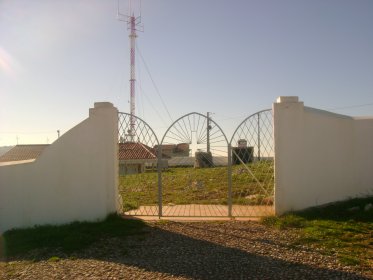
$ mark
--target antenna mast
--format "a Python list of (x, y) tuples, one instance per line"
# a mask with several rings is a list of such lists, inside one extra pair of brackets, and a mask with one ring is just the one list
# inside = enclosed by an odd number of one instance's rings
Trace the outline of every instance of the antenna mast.
[(143, 31), (143, 26), (141, 23), (141, 0), (140, 1), (140, 9), (139, 16), (135, 17), (134, 8), (132, 4), (132, 0), (129, 0), (129, 15), (121, 14), (120, 11), (119, 0), (118, 1), (118, 7), (117, 16), (118, 20), (123, 21), (127, 23), (127, 29), (130, 30), (129, 39), (130, 37), (130, 80), (129, 78), (130, 84), (130, 128), (128, 132), (132, 143), (134, 141), (135, 131), (135, 122), (136, 124), (135, 115), (135, 85), (136, 81), (135, 72), (135, 60), (136, 40), (137, 36), (136, 31)]

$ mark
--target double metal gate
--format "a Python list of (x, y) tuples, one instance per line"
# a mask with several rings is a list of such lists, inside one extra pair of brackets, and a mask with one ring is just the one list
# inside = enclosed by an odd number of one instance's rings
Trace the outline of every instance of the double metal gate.
[(266, 215), (273, 213), (274, 182), (274, 156), (272, 114), (272, 110), (264, 110), (250, 116), (243, 121), (237, 128), (229, 142), (221, 127), (208, 116), (197, 113), (190, 113), (176, 120), (167, 130), (160, 141), (151, 127), (143, 120), (125, 113), (119, 113), (119, 171), (120, 181), (119, 190), (123, 204), (123, 211), (126, 215), (172, 217), (254, 217)]

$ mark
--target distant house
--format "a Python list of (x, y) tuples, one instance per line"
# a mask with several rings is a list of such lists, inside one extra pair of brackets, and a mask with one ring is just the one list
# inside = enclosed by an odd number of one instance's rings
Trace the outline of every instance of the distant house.
[(157, 162), (157, 157), (154, 149), (144, 144), (137, 142), (125, 142), (123, 143), (119, 143), (119, 171), (120, 175), (124, 175), (141, 173), (145, 172), (145, 168), (151, 166), (156, 166)]
[(17, 145), (1, 156), (0, 157), (0, 162), (13, 162), (29, 160), (34, 160), (40, 156), (44, 150), (46, 148), (50, 145), (48, 144), (35, 144), (33, 145)]
[[(187, 143), (180, 143), (178, 144), (167, 144), (161, 145), (162, 151), (162, 156), (163, 158), (182, 157), (188, 157), (189, 155), (189, 144)], [(157, 151), (159, 146), (157, 145), (153, 148)]]

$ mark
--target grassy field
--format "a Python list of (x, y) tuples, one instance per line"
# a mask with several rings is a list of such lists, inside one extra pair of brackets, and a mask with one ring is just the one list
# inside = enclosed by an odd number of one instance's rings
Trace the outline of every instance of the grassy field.
[[(194, 203), (199, 204), (227, 204), (228, 194), (228, 182), (227, 167), (200, 168), (186, 167), (179, 167), (177, 168), (170, 168), (166, 171), (162, 172), (162, 182), (163, 190), (162, 194), (163, 204), (190, 204)], [(273, 161), (262, 161), (249, 164), (248, 167), (255, 176), (251, 174), (244, 165), (234, 165), (232, 168), (232, 199), (234, 204), (240, 204), (251, 205), (262, 204), (264, 198), (272, 197), (274, 181), (273, 166)], [(128, 175), (120, 177), (120, 190), (123, 200), (124, 210), (126, 211), (137, 208), (141, 205), (156, 205), (158, 201), (158, 176), (156, 171), (137, 174)]]
[(287, 214), (281, 217), (267, 217), (263, 218), (262, 222), (267, 225), (276, 227), (280, 229), (296, 228), (300, 230), (300, 237), (293, 245), (306, 245), (315, 248), (321, 249), (323, 253), (330, 255), (336, 255), (340, 262), (347, 265), (359, 265), (369, 270), (373, 271), (373, 209), (366, 211), (364, 209), (367, 204), (373, 204), (373, 197), (366, 197), (368, 198), (354, 199), (323, 207), (315, 208), (310, 208), (306, 210)]

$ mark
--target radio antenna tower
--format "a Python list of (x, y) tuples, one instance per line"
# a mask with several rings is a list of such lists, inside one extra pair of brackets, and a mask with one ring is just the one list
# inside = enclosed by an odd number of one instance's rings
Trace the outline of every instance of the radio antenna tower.
[(119, 0), (118, 1), (117, 18), (119, 21), (123, 21), (127, 23), (127, 28), (130, 32), (129, 36), (130, 40), (130, 101), (130, 128), (128, 134), (132, 142), (134, 141), (135, 131), (135, 122), (136, 124), (135, 115), (135, 85), (136, 81), (135, 72), (135, 59), (136, 41), (137, 35), (136, 31), (143, 32), (143, 26), (141, 23), (141, 0), (139, 0), (139, 14), (137, 17), (135, 16), (134, 5), (132, 5), (132, 0), (129, 1), (128, 15), (120, 13), (120, 9)]

